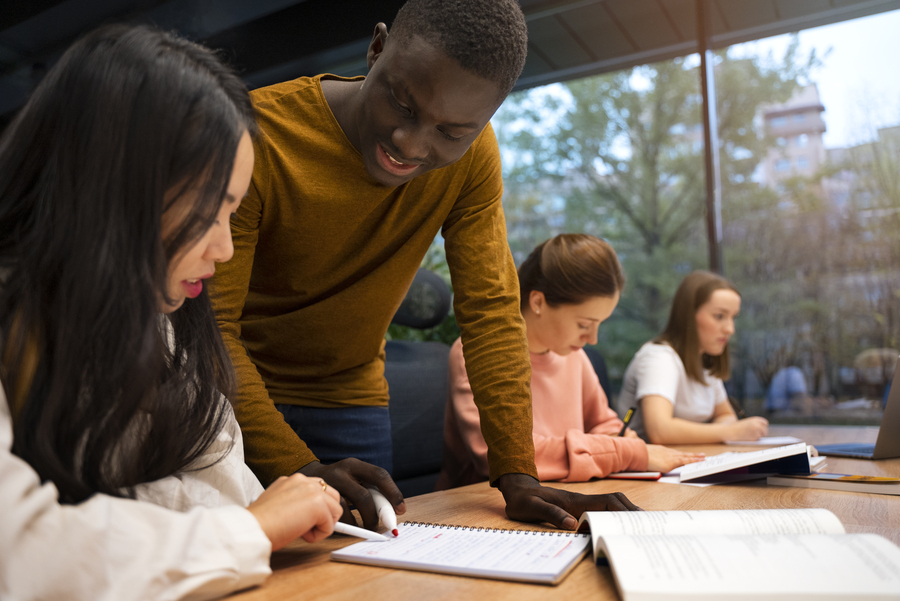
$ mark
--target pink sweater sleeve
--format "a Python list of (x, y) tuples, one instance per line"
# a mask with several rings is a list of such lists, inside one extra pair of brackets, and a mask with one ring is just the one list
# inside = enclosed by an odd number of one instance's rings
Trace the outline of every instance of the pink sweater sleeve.
[(487, 479), (489, 472), (489, 467), (487, 457), (487, 445), (481, 431), (479, 414), (465, 368), (461, 340), (457, 340), (451, 348), (449, 359), (449, 377), (450, 401), (455, 418), (459, 436), (465, 449), (453, 449), (456, 454), (468, 452), (469, 458), (475, 466), (476, 471)]
[(586, 355), (578, 352), (582, 362), (581, 370), (582, 378), (581, 394), (584, 419), (584, 430), (570, 429), (556, 436), (534, 436), (537, 468), (540, 480), (556, 480), (572, 482), (582, 482), (594, 478), (601, 478), (611, 473), (623, 471), (643, 471), (647, 469), (648, 455), (646, 445), (641, 439), (621, 438), (617, 436), (623, 424), (614, 411), (610, 409), (607, 398)]
[(643, 471), (647, 469), (648, 457), (646, 445), (641, 439), (614, 437), (602, 434), (587, 433), (571, 428), (561, 437), (534, 437), (537, 469), (540, 481), (582, 482), (595, 478), (602, 478), (611, 473), (623, 471)]
[[(583, 379), (581, 389), (570, 395), (564, 389), (567, 383), (552, 381), (549, 390), (555, 390), (564, 397), (576, 398), (581, 391), (584, 419), (584, 430), (573, 428), (550, 435), (534, 434), (535, 458), (539, 479), (545, 481), (581, 482), (602, 477), (614, 472), (646, 470), (648, 459), (646, 444), (640, 439), (622, 438), (615, 436), (623, 424), (608, 406), (607, 399), (588, 360), (585, 355), (586, 368), (582, 369)], [(478, 472), (486, 478), (488, 473), (487, 446), (481, 432), (479, 416), (465, 368), (461, 342), (457, 340), (451, 348), (449, 362), (450, 401), (456, 424), (457, 432), (465, 449), (453, 448), (455, 454), (466, 453)], [(553, 402), (549, 399), (536, 398), (535, 403)], [(541, 378), (541, 371), (535, 370), (533, 377)]]

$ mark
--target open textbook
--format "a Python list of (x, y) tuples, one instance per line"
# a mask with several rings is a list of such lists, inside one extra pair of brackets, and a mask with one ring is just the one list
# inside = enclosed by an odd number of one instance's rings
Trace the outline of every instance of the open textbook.
[(804, 442), (784, 446), (746, 452), (728, 452), (711, 456), (700, 462), (685, 465), (669, 472), (660, 481), (669, 482), (685, 482), (694, 481), (717, 482), (737, 481), (755, 478), (762, 478), (772, 474), (809, 474), (811, 470), (808, 447)]
[(880, 600), (900, 598), (900, 547), (875, 534), (847, 534), (836, 516), (826, 509), (777, 509), (765, 510), (657, 511), (639, 512), (586, 512), (579, 522), (579, 530), (590, 529), (595, 560), (602, 565), (608, 561), (623, 601), (658, 601), (725, 598), (742, 600), (797, 601), (829, 599)]

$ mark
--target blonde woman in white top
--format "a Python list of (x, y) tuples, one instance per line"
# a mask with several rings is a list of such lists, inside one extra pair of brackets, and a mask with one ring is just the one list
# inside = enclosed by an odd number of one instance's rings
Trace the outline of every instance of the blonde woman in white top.
[(759, 416), (739, 420), (728, 399), (723, 383), (730, 375), (728, 343), (735, 330), (734, 321), (740, 312), (741, 297), (732, 284), (719, 275), (704, 271), (695, 271), (684, 279), (676, 292), (667, 326), (660, 336), (642, 346), (627, 368), (619, 401), (620, 409), (635, 406), (639, 408), (631, 425), (642, 438), (655, 444), (715, 443), (730, 440), (756, 440), (767, 434), (768, 422)]

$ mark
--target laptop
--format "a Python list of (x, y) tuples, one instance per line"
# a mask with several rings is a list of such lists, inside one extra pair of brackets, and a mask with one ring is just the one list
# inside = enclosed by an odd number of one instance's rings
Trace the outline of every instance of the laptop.
[(887, 402), (884, 410), (883, 417), (875, 444), (849, 443), (815, 445), (820, 455), (866, 459), (883, 459), (900, 457), (900, 361), (895, 369)]

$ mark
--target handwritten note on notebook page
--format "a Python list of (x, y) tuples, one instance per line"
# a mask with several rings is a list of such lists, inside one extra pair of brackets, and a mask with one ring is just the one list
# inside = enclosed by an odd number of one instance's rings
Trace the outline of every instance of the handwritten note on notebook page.
[(498, 530), (408, 522), (399, 525), (399, 536), (387, 542), (361, 542), (333, 552), (332, 559), (349, 562), (396, 568), (437, 572), (460, 575), (549, 584), (557, 584), (588, 551), (590, 546), (590, 535), (561, 532)]

